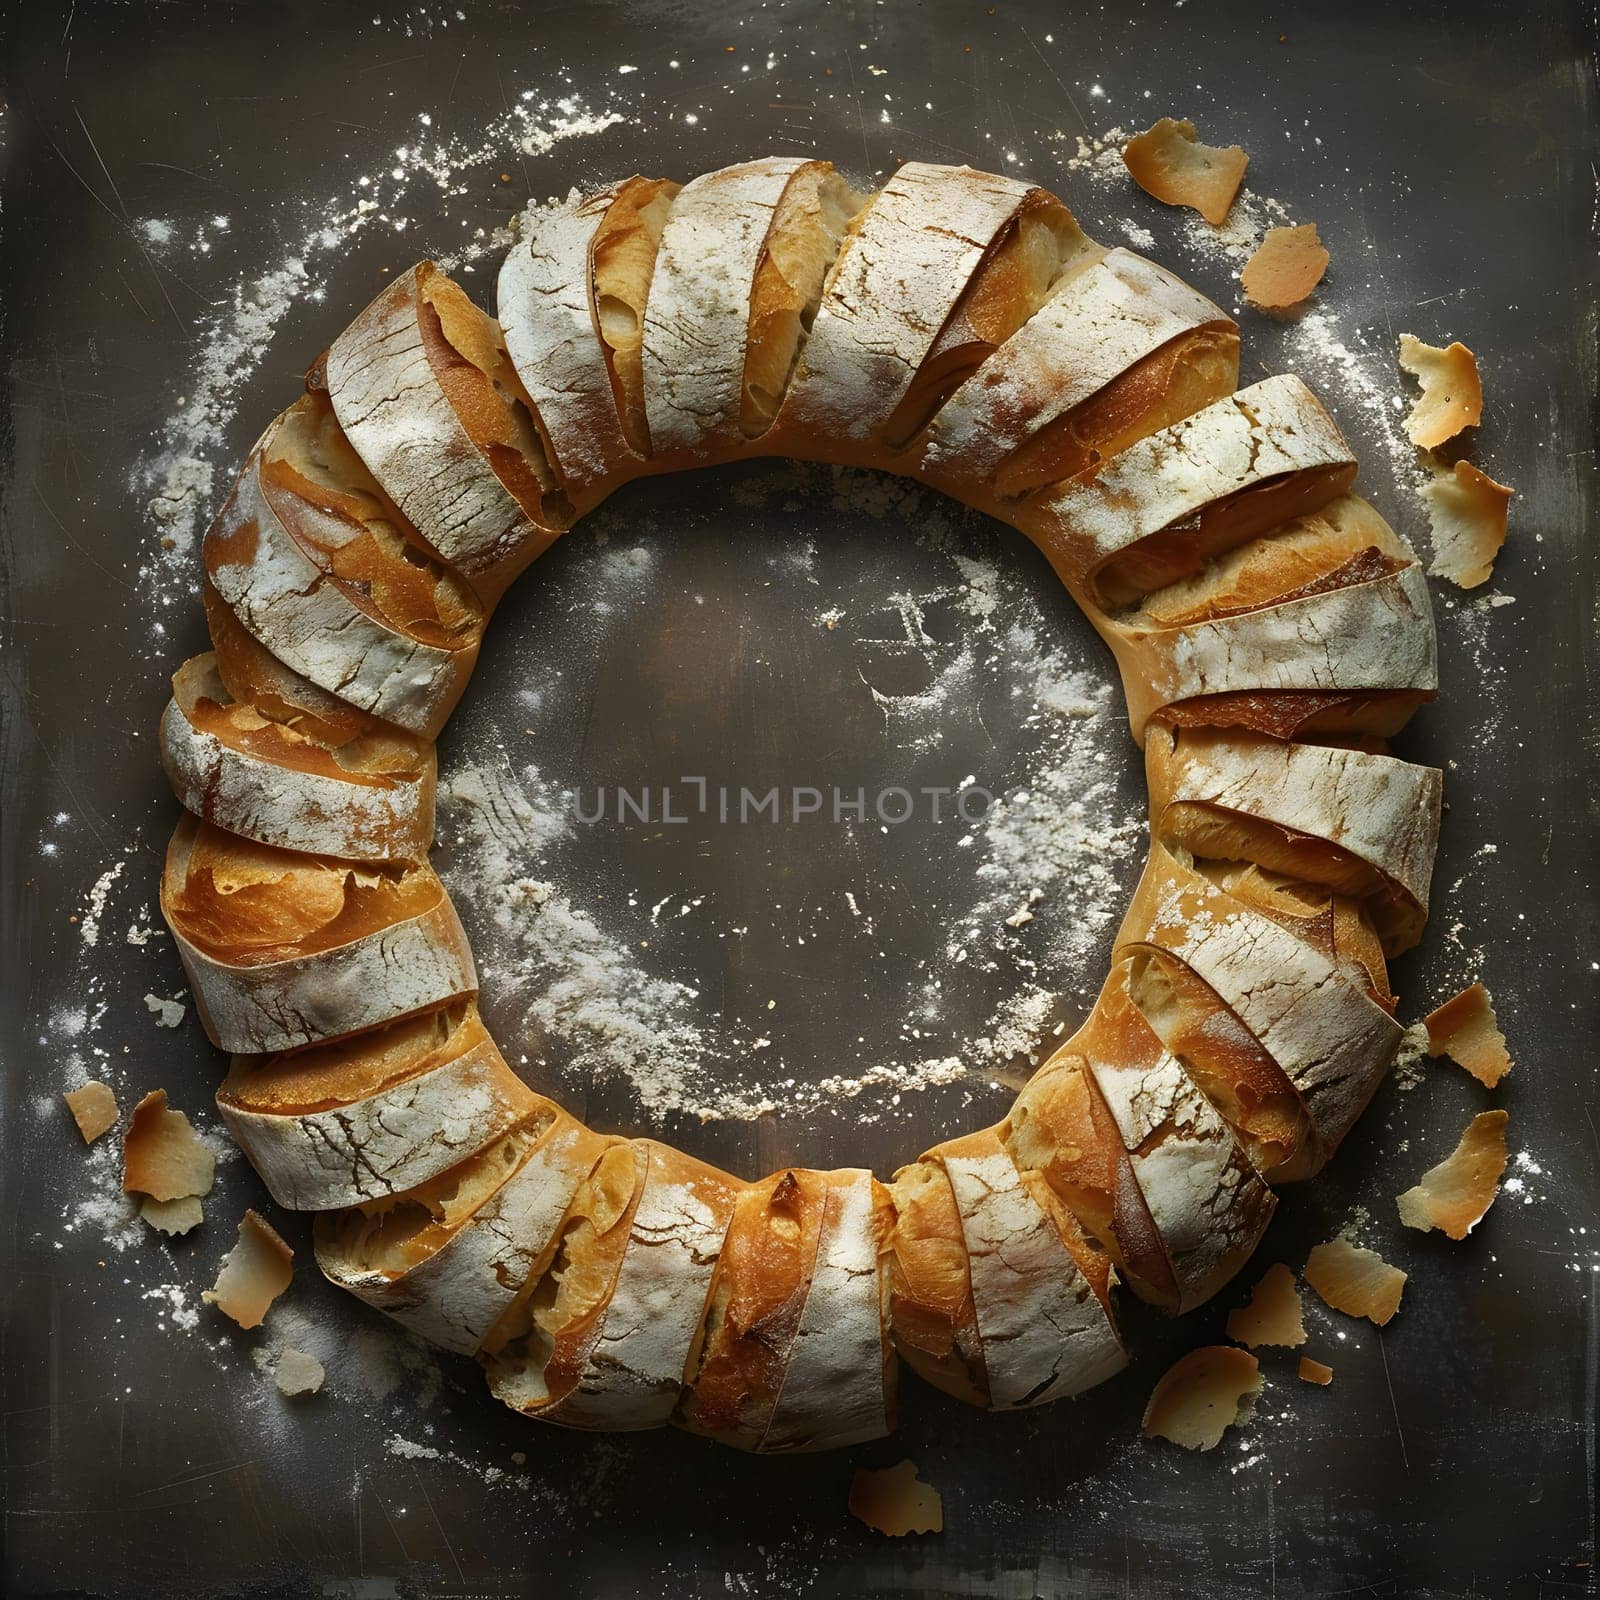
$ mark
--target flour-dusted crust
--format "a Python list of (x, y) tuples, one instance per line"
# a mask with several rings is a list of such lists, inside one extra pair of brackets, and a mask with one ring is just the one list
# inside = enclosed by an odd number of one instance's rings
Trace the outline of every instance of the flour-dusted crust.
[(888, 1222), (885, 1193), (868, 1170), (842, 1169), (824, 1175), (825, 1200), (813, 1269), (779, 1393), (759, 1447), (764, 1452), (793, 1452), (834, 1448), (882, 1436), (891, 1430), (894, 1400), (892, 1348), (885, 1325), (886, 1290), (883, 1260)]
[(531, 419), (507, 384), (517, 382), (492, 320), (463, 306), (465, 298), (432, 263), (421, 263), (384, 289), (333, 343), (326, 356), (326, 388), (343, 429), (377, 481), (429, 544), (492, 604), (513, 577), (548, 546), (571, 516), (564, 492), (552, 479)]
[(1068, 585), (1108, 607), (1123, 605), (1202, 566), (1205, 560), (1341, 494), (1355, 478), (1356, 461), (1331, 418), (1300, 379), (1284, 374), (1261, 381), (1124, 450), (1092, 478), (1048, 494), (1021, 515)]
[(692, 1347), (703, 1318), (711, 1281), (741, 1182), (662, 1144), (641, 1140), (648, 1153), (648, 1170), (630, 1225), (620, 1267), (574, 1390), (542, 1415), (564, 1425), (594, 1429), (635, 1430), (665, 1425), (679, 1400)]
[(685, 185), (674, 198), (661, 239), (645, 312), (642, 352), (645, 402), (652, 446), (658, 452), (727, 450), (743, 442), (740, 416), (753, 283), (770, 228), (786, 188), (807, 164), (800, 158), (770, 157), (706, 174)]
[(995, 1409), (1016, 1409), (1074, 1395), (1106, 1379), (1126, 1364), (1126, 1356), (1108, 1310), (1051, 1219), (1030, 1190), (995, 1129), (946, 1143), (934, 1152), (949, 1176), (962, 1224), (989, 1387), (989, 1402)]
[(477, 991), (477, 977), (468, 943), (450, 899), (429, 868), (411, 869), (437, 889), (423, 908), (390, 925), (376, 927), (335, 946), (301, 955), (250, 963), (205, 950), (188, 935), (174, 903), (184, 882), (197, 829), (187, 817), (170, 844), (162, 882), (162, 903), (208, 1036), (222, 1050), (247, 1053), (285, 1050), (347, 1035)]
[[(775, 157), (677, 184), (638, 177), (526, 213), (500, 278), (504, 329), (429, 262), (392, 284), (307, 374), (307, 395), (270, 429), (208, 540), (203, 596), (215, 648), (177, 673), (161, 747), (187, 816), (170, 848), (161, 899), (208, 1031), (239, 1054), (217, 1103), (280, 1201), (315, 1213), (318, 1260), (328, 1276), (423, 1337), (479, 1360), (494, 1395), (525, 1416), (585, 1429), (676, 1425), (744, 1450), (794, 1453), (873, 1439), (893, 1425), (898, 1354), (931, 1383), (968, 1402), (1005, 1410), (1080, 1391), (1120, 1367), (1113, 1286), (1173, 1313), (1201, 1303), (1240, 1270), (1274, 1212), (1270, 1183), (1311, 1176), (1332, 1153), (1387, 1068), (1400, 1038), (1385, 957), (1415, 942), (1426, 912), (1440, 775), (1379, 752), (1437, 681), (1431, 611), (1416, 554), (1350, 486), (1354, 458), (1310, 390), (1288, 375), (1238, 390), (1239, 330), (1219, 308), (1145, 260), (1093, 244), (1054, 195), (1008, 178), (913, 162), (865, 197), (823, 161)], [(470, 952), (426, 853), (432, 827), (433, 737), (466, 677), (488, 613), (512, 577), (601, 496), (632, 476), (763, 453), (900, 471), (1003, 518), (1043, 548), (1119, 661), (1136, 738), (1149, 738), (1151, 857), (1115, 943), (1112, 971), (1082, 1026), (1038, 1067), (998, 1125), (929, 1150), (884, 1186), (866, 1171), (789, 1168), (747, 1184), (650, 1140), (596, 1134), (520, 1083), (482, 1028)], [(1252, 1357), (1222, 1348), (1158, 1390), (1151, 1420), (1179, 1442), (1208, 1445), (1260, 1377)], [(1480, 1213), (1491, 1142), (1483, 1135), (1405, 1208), (1463, 1229)], [(1202, 150), (1175, 124), (1153, 142), (1210, 210), (1227, 207), (1243, 156)], [(194, 1195), (146, 1202), (149, 1220), (171, 1230), (200, 1219)]]
[(1118, 936), (1118, 950), (1148, 944), (1171, 955), (1201, 979), (1271, 1056), (1300, 1096), (1310, 1116), (1320, 1161), (1338, 1146), (1388, 1070), (1403, 1032), (1388, 1012), (1340, 971), (1327, 955), (1276, 922), (1221, 891), (1156, 845)]
[(371, 1085), (361, 1081), (360, 1040), (259, 1065), (258, 1059), (240, 1058), (216, 1099), (224, 1121), (279, 1204), (299, 1211), (331, 1211), (415, 1188), (475, 1154), (536, 1112), (537, 1099), (508, 1067), (473, 1012), (451, 1031), (441, 1046), (428, 1050), (430, 1029), (403, 1028), (418, 1035), (419, 1054), (382, 1062), (398, 1075)]
[[(327, 1214), (317, 1221), (317, 1260), (326, 1276), (420, 1336), (452, 1352), (474, 1354), (526, 1282), (543, 1270), (557, 1246), (564, 1219), (579, 1187), (612, 1143), (546, 1103), (540, 1117), (419, 1190), (350, 1212)], [(432, 1224), (414, 1232), (406, 1223), (392, 1243), (384, 1236), (384, 1218), (407, 1215), (407, 1208)]]
[(425, 857), (433, 836), (436, 763), (432, 747), (398, 737), (369, 739), (330, 749), (247, 705), (234, 702), (222, 682), (213, 653), (185, 661), (173, 678), (174, 693), (160, 724), (162, 761), (177, 798), (190, 812), (233, 833), (274, 845), (353, 860), (417, 860)]
[(596, 314), (591, 256), (595, 235), (626, 183), (583, 194), (574, 189), (563, 201), (528, 208), (517, 223), (518, 239), (502, 265), (497, 284), (497, 312), (510, 356), (542, 422), (555, 466), (573, 494), (580, 497), (643, 465), (625, 436)]
[[(1243, 857), (1371, 900), (1390, 953), (1414, 943), (1426, 918), (1441, 813), (1442, 771), (1359, 749), (1228, 735), (1210, 730), (1160, 730), (1146, 741), (1146, 757), (1154, 830), (1202, 855), (1225, 856), (1233, 849), (1250, 851)], [(1238, 823), (1247, 818), (1271, 825), (1271, 831), (1244, 841)]]
[(1206, 1098), (1183, 1065), (1167, 1051), (1127, 995), (1125, 966), (1114, 968), (1096, 1008), (1097, 1027), (1090, 1028), (1084, 1063), (1119, 1131), (1148, 1212), (1171, 1265), (1175, 1296), (1165, 1308), (1180, 1313), (1206, 1301), (1230, 1280), (1252, 1253), (1274, 1212), (1275, 1196), (1253, 1167), (1230, 1127)]
[(265, 464), (290, 413), (286, 413), (262, 436), (204, 541), (207, 578), (242, 626), (277, 658), (315, 684), (361, 711), (429, 739), (440, 729), (462, 693), (478, 654), (474, 640), (450, 648), (422, 640), (387, 621), (350, 584), (342, 583), (314, 559), (280, 516), (264, 481)]
[(834, 267), (777, 426), (783, 443), (806, 454), (828, 454), (817, 445), (832, 438), (845, 446), (869, 446), (895, 412), (985, 252), (1030, 191), (1025, 183), (968, 169), (906, 163), (857, 218)]
[(1162, 346), (1200, 328), (1233, 329), (1234, 324), (1216, 305), (1165, 269), (1121, 247), (1074, 274), (1066, 275), (1043, 307), (1030, 318), (946, 400), (930, 428), (923, 450), (923, 471), (935, 481), (993, 486), (1005, 459)]
[[(1228, 694), (1338, 691), (1430, 695), (1437, 689), (1436, 639), (1426, 581), (1419, 566), (1411, 565), (1383, 576), (1245, 612), (1167, 629), (1118, 622), (1103, 629), (1122, 669), (1132, 725), (1140, 737), (1149, 718), (1164, 707), (1197, 698)], [(1366, 731), (1358, 722), (1350, 731)]]

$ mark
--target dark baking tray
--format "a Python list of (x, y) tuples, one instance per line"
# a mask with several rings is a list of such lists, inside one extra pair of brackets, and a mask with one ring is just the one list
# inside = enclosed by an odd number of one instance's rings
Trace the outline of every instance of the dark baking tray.
[[(3, 859), (5, 1587), (13, 1594), (404, 1594), (1542, 1595), (1594, 1593), (1596, 1373), (1600, 1355), (1595, 1026), (1594, 47), (1589, 9), (1575, 5), (918, 4), (316, 5), (88, 3), (12, 6), (5, 21)], [(907, 1380), (896, 1438), (816, 1460), (743, 1461), (679, 1434), (591, 1440), (501, 1416), (466, 1363), (444, 1363), (441, 1389), (283, 1407), (212, 1312), (189, 1334), (157, 1320), (151, 1288), (205, 1285), (239, 1206), (263, 1197), (241, 1162), (224, 1167), (211, 1219), (191, 1243), (111, 1252), (93, 1228), (67, 1226), (85, 1194), (84, 1158), (52, 1098), (69, 1067), (61, 1013), (104, 1003), (89, 1065), (203, 1111), (220, 1064), (194, 1024), (158, 1031), (141, 998), (179, 992), (171, 948), (121, 942), (149, 901), (173, 809), (154, 756), (165, 674), (203, 641), (198, 605), (150, 603), (151, 531), (129, 473), (196, 368), (206, 319), (246, 273), (282, 265), (316, 195), (336, 194), (416, 135), (418, 111), (467, 134), (524, 89), (627, 101), (630, 121), (525, 158), (496, 156), (447, 198), (413, 184), (407, 233), (372, 228), (314, 265), (326, 298), (301, 297), (279, 326), (218, 456), (239, 454), (349, 312), (393, 269), (501, 219), (521, 197), (636, 169), (685, 175), (766, 149), (823, 153), (863, 178), (911, 156), (1007, 167), (1059, 189), (1102, 236), (1148, 227), (1158, 253), (1230, 305), (1232, 263), (1184, 251), (1180, 222), (1136, 193), (1062, 171), (1079, 136), (1173, 112), (1249, 149), (1252, 185), (1321, 224), (1335, 263), (1322, 295), (1370, 352), (1403, 330), (1464, 337), (1483, 358), (1490, 404), (1474, 453), (1519, 489), (1492, 610), (1437, 587), (1444, 693), (1403, 735), (1402, 752), (1449, 768), (1437, 914), (1422, 949), (1395, 970), (1407, 1018), (1480, 971), (1491, 982), (1520, 1066), (1503, 1089), (1523, 1183), (1462, 1247), (1401, 1233), (1389, 1202), (1487, 1097), (1450, 1068), (1383, 1095), (1326, 1177), (1287, 1196), (1261, 1258), (1296, 1261), (1365, 1204), (1369, 1234), (1412, 1272), (1402, 1315), (1381, 1333), (1312, 1316), (1335, 1387), (1311, 1392), (1277, 1359), (1259, 1418), (1206, 1457), (1141, 1443), (1135, 1418), (1164, 1358), (1220, 1335), (1229, 1297), (1175, 1326), (1134, 1315), (1135, 1368), (1079, 1402), (1014, 1417), (975, 1416)], [(656, 591), (620, 629), (591, 615), (598, 546), (576, 534), (509, 599), (445, 758), (520, 740), (526, 713), (498, 684), (552, 674), (534, 745), (546, 767), (653, 783), (697, 767), (781, 782), (901, 782), (922, 759), (890, 748), (849, 671), (816, 645), (818, 598), (779, 558), (805, 539), (838, 601), (931, 581), (939, 564), (888, 520), (834, 508), (826, 485), (758, 468), (634, 487), (607, 514), (615, 540), (649, 539)], [(595, 830), (575, 859), (596, 894), (696, 889), (751, 936), (738, 947), (689, 931), (660, 958), (729, 1014), (769, 996), (799, 1086), (859, 1067), (858, 1037), (897, 1037), (872, 1006), (943, 949), (944, 843), (784, 827), (753, 835)], [(670, 1136), (747, 1174), (793, 1158), (893, 1167), (932, 1139), (995, 1114), (1010, 1092), (979, 1085), (912, 1096), (883, 1116), (881, 1096), (752, 1124), (668, 1125)], [(853, 1468), (907, 1457), (945, 1494), (944, 1535), (889, 1544), (845, 1515)], [(968, 518), (951, 533), (1092, 662), (1092, 641), (1033, 552)], [(1365, 410), (1336, 382), (1328, 397), (1363, 453), (1365, 489), (1404, 532), (1425, 533)], [(1005, 778), (1016, 729), (958, 705), (938, 769)], [(854, 867), (895, 888), (878, 968), (837, 918)], [(374, 1319), (315, 1281), (293, 1218), (302, 1263), (293, 1307), (351, 1346)], [(970, 1033), (1018, 968), (1004, 965), (946, 994), (946, 1023)], [(603, 1127), (652, 1125), (619, 1084), (599, 1075), (573, 1097)], [(1079, 964), (1043, 974), (1070, 1021), (1099, 975), (1109, 929)], [(1289, 365), (1291, 328), (1247, 317), (1247, 372)], [(186, 241), (213, 215), (231, 219), (210, 253), (154, 249), (141, 220), (165, 218)], [(122, 857), (101, 943), (85, 958), (80, 923), (92, 883)], [(1130, 804), (1139, 778), (1126, 743), (1111, 782)], [(800, 910), (828, 903), (806, 946)]]

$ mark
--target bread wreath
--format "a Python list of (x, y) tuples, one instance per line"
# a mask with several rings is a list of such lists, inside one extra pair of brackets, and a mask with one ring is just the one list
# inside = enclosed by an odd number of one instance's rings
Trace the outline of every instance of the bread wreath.
[[(528, 1415), (584, 1429), (677, 1425), (758, 1452), (813, 1450), (877, 1436), (893, 1425), (898, 1360), (969, 1403), (1007, 1410), (1082, 1391), (1123, 1365), (1113, 1285), (1174, 1313), (1208, 1299), (1248, 1260), (1275, 1207), (1274, 1182), (1311, 1175), (1331, 1156), (1386, 1072), (1400, 1039), (1384, 962), (1421, 936), (1439, 822), (1440, 773), (1393, 758), (1382, 744), (1436, 688), (1432, 613), (1416, 557), (1351, 486), (1357, 465), (1332, 420), (1298, 378), (1276, 375), (1237, 392), (1238, 330), (1215, 306), (1149, 261), (1090, 242), (1058, 199), (1014, 179), (912, 162), (874, 195), (858, 195), (826, 162), (768, 158), (678, 184), (641, 177), (525, 213), (498, 282), (504, 331), (429, 262), (390, 284), (312, 368), (306, 396), (263, 436), (208, 538), (205, 599), (215, 650), (177, 673), (162, 753), (187, 817), (170, 849), (162, 898), (209, 1034), (236, 1057), (218, 1104), (280, 1202), (317, 1213), (317, 1258), (328, 1277), (440, 1345), (479, 1357), (499, 1398)], [(778, 453), (905, 472), (1011, 523), (1042, 548), (1117, 659), (1151, 788), (1151, 851), (1094, 1008), (994, 1127), (940, 1143), (892, 1177), (791, 1168), (748, 1183), (657, 1143), (595, 1133), (518, 1082), (481, 1026), (465, 937), (431, 868), (432, 737), (466, 682), (484, 618), (508, 582), (582, 512), (629, 478), (688, 465)]]

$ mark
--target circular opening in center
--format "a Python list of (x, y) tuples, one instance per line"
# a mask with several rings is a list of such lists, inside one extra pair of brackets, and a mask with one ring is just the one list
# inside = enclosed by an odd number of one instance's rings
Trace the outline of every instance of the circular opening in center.
[(1024, 1075), (1077, 1023), (1098, 986), (1143, 843), (1143, 782), (1108, 655), (1041, 557), (1012, 531), (933, 492), (881, 473), (759, 462), (627, 486), (562, 540), (511, 592), (494, 624), (468, 698), (441, 741), (439, 863), (478, 953), (486, 1021), (530, 1084), (601, 1129), (656, 1136), (743, 1172), (794, 1162), (891, 1168), (943, 1136), (1002, 1117)]

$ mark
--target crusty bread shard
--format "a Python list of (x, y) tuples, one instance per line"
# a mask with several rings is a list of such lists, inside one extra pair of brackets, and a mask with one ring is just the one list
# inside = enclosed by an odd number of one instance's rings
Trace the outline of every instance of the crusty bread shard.
[(756, 277), (781, 199), (808, 163), (798, 157), (769, 157), (709, 172), (683, 186), (673, 200), (660, 241), (644, 317), (642, 356), (645, 406), (653, 452), (725, 454), (744, 442), (743, 416), (747, 343)]
[(1109, 1260), (1085, 1240), (1076, 1222), (1037, 1172), (1020, 1172), (996, 1129), (989, 1129), (938, 1146), (923, 1159), (937, 1161), (947, 1173), (960, 1220), (986, 1374), (988, 1404), (996, 1409), (1015, 1409), (1075, 1395), (1111, 1376), (1127, 1362), (1111, 1312)]
[(495, 1396), (531, 1416), (573, 1427), (630, 1431), (665, 1425), (680, 1398), (688, 1358), (704, 1314), (710, 1283), (741, 1182), (665, 1145), (642, 1139), (627, 1148), (636, 1163), (636, 1191), (630, 1204), (609, 1203), (610, 1216), (600, 1212), (606, 1187), (596, 1181), (606, 1163), (588, 1181), (595, 1201), (574, 1203), (560, 1249), (509, 1329), (503, 1320), (484, 1357)]
[(187, 660), (173, 676), (173, 696), (160, 722), (161, 759), (178, 800), (192, 813), (229, 831), (267, 844), (354, 860), (420, 860), (426, 856), (433, 835), (436, 762), (433, 748), (403, 734), (374, 732), (329, 748), (287, 723), (231, 698), (218, 671), (214, 652)]
[(782, 453), (836, 458), (855, 449), (866, 454), (904, 401), (919, 370), (981, 261), (1029, 192), (1029, 185), (999, 176), (914, 162), (902, 166), (851, 223), (840, 254), (828, 278), (814, 323), (779, 415), (772, 444)]
[[(1153, 431), (1177, 417), (1159, 418), (1160, 395), (1150, 381), (1156, 370), (1149, 358), (1181, 341), (1183, 358), (1193, 361), (1201, 350), (1221, 352), (1210, 391), (1191, 410), (1232, 393), (1237, 386), (1237, 327), (1217, 306), (1164, 269), (1124, 249), (1115, 249), (1059, 277), (1047, 301), (955, 389), (933, 420), (922, 449), (922, 472), (933, 481), (991, 490), (1002, 499), (1072, 476), (1071, 452), (1084, 441), (1056, 437), (1071, 433), (1074, 416), (1100, 398), (1104, 414), (1136, 414)], [(1109, 454), (1117, 448), (1117, 428), (1101, 425), (1087, 429)], [(1128, 405), (1117, 405), (1106, 391), (1117, 384), (1128, 390)]]
[(1047, 492), (1018, 510), (1017, 520), (1041, 546), (1070, 589), (1111, 610), (1201, 570), (1213, 557), (1331, 500), (1348, 488), (1356, 473), (1356, 461), (1331, 418), (1300, 379), (1282, 374), (1251, 386), (1129, 446), (1090, 477)]
[(571, 523), (576, 509), (551, 463), (534, 411), (508, 355), (499, 326), (432, 262), (422, 262), (388, 285), (331, 345), (326, 358), (326, 389), (341, 426), (374, 478), (432, 549), (469, 581), (485, 605), (493, 606), (509, 583)]
[(497, 1142), (411, 1191), (318, 1217), (315, 1233), (317, 1260), (325, 1276), (427, 1340), (460, 1354), (475, 1354), (526, 1283), (540, 1275), (555, 1252), (574, 1195), (616, 1141), (592, 1132), (546, 1100), (535, 1114)]
[(789, 1168), (739, 1193), (713, 1279), (707, 1313), (690, 1358), (686, 1388), (673, 1419), (681, 1426), (748, 1450), (785, 1452), (826, 1448), (879, 1436), (890, 1428), (894, 1393), (893, 1349), (886, 1330), (887, 1280), (883, 1259), (889, 1232), (888, 1196), (869, 1173), (851, 1168), (829, 1173)]
[(543, 425), (554, 467), (576, 500), (584, 499), (643, 466), (642, 458), (624, 430), (624, 405), (616, 387), (596, 303), (594, 247), (615, 207), (633, 218), (635, 201), (643, 195), (655, 202), (662, 186), (657, 181), (635, 177), (588, 194), (573, 190), (564, 201), (529, 208), (517, 222), (517, 240), (504, 261), (497, 282), (497, 310), (508, 353)]
[(1247, 861), (1360, 899), (1368, 908), (1390, 956), (1415, 944), (1425, 920), (1441, 813), (1442, 772), (1382, 754), (1335, 746), (1290, 742), (1214, 730), (1161, 728), (1146, 737), (1146, 763), (1153, 833), (1165, 843), (1180, 845), (1196, 856)]
[(259, 440), (203, 543), (206, 578), (246, 631), (289, 668), (358, 710), (431, 739), (462, 694), (476, 660), (483, 622), (482, 608), (454, 575), (423, 552), (342, 437), (323, 396), (309, 395), (281, 415)]
[(466, 937), (443, 885), (426, 863), (368, 866), (285, 850), (236, 837), (185, 815), (168, 848), (160, 898), (209, 1037), (221, 1049), (240, 1053), (275, 1052), (337, 1038), (477, 991), (477, 979)]
[[(1335, 959), (1261, 910), (1220, 889), (1177, 854), (1156, 842), (1116, 940), (1117, 953), (1152, 951), (1192, 973), (1270, 1057), (1293, 1088), (1309, 1120), (1310, 1137), (1289, 1152), (1283, 1165), (1264, 1174), (1284, 1178), (1311, 1175), (1335, 1150), (1387, 1071), (1402, 1033), (1387, 1009), (1363, 986), (1341, 970)], [(1181, 1059), (1185, 1052), (1173, 1035), (1175, 1001), (1159, 1009), (1139, 987), (1136, 974), (1132, 994), (1157, 1033)]]
[(279, 1204), (296, 1210), (325, 1212), (418, 1187), (481, 1150), (535, 1113), (539, 1102), (501, 1058), (470, 1001), (461, 1002), (347, 1039), (285, 1055), (236, 1057), (216, 1099), (224, 1121)]

